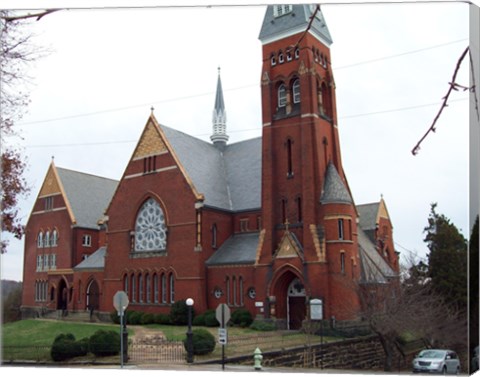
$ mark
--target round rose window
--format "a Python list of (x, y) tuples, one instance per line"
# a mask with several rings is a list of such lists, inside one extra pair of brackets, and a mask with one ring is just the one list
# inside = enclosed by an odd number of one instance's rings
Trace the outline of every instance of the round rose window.
[(135, 231), (135, 251), (155, 251), (164, 250), (166, 247), (166, 231), (167, 231), (164, 214), (159, 204), (154, 199), (150, 198), (142, 206), (137, 216)]

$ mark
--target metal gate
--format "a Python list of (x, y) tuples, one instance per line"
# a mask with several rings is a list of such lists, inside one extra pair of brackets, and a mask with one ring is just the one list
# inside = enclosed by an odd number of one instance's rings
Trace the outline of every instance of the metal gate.
[(134, 343), (130, 345), (128, 351), (129, 361), (135, 363), (158, 363), (181, 364), (186, 363), (186, 352), (183, 343), (180, 341), (164, 341), (158, 342), (158, 341), (149, 343), (144, 341), (140, 343)]

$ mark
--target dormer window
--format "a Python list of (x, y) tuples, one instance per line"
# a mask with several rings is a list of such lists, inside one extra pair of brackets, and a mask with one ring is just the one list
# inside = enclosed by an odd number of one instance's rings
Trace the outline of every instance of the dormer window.
[(280, 17), (286, 14), (291, 13), (293, 9), (293, 5), (276, 5), (273, 7), (273, 11), (274, 17)]

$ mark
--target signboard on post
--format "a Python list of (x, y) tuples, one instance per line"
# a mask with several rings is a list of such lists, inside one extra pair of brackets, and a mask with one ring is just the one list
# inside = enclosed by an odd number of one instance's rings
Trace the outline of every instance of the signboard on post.
[(220, 326), (218, 334), (219, 338), (219, 342), (222, 346), (222, 371), (225, 367), (225, 346), (227, 343), (227, 332), (226, 325), (230, 319), (231, 315), (230, 309), (227, 304), (219, 304), (216, 310), (216, 318), (220, 324)]
[(117, 291), (113, 298), (113, 306), (117, 311), (120, 318), (120, 323), (121, 355), (120, 360), (121, 358), (121, 368), (123, 368), (124, 360), (125, 356), (124, 351), (124, 342), (126, 341), (123, 339), (128, 337), (128, 336), (124, 327), (124, 313), (129, 303), (128, 295), (123, 291)]
[(227, 304), (219, 304), (216, 310), (216, 318), (220, 324), (220, 328), (225, 328), (231, 316), (231, 312), (230, 309)]
[(117, 311), (119, 316), (122, 316), (126, 308), (128, 307), (129, 301), (127, 294), (123, 291), (117, 291), (113, 298), (113, 305)]

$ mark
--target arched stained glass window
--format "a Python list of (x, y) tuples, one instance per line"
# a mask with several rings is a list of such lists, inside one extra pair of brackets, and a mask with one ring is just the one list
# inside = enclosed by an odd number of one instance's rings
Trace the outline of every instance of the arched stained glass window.
[(153, 198), (149, 198), (143, 205), (138, 213), (135, 226), (135, 251), (157, 251), (166, 249), (167, 237), (167, 229), (164, 214), (158, 202), (156, 202)]

